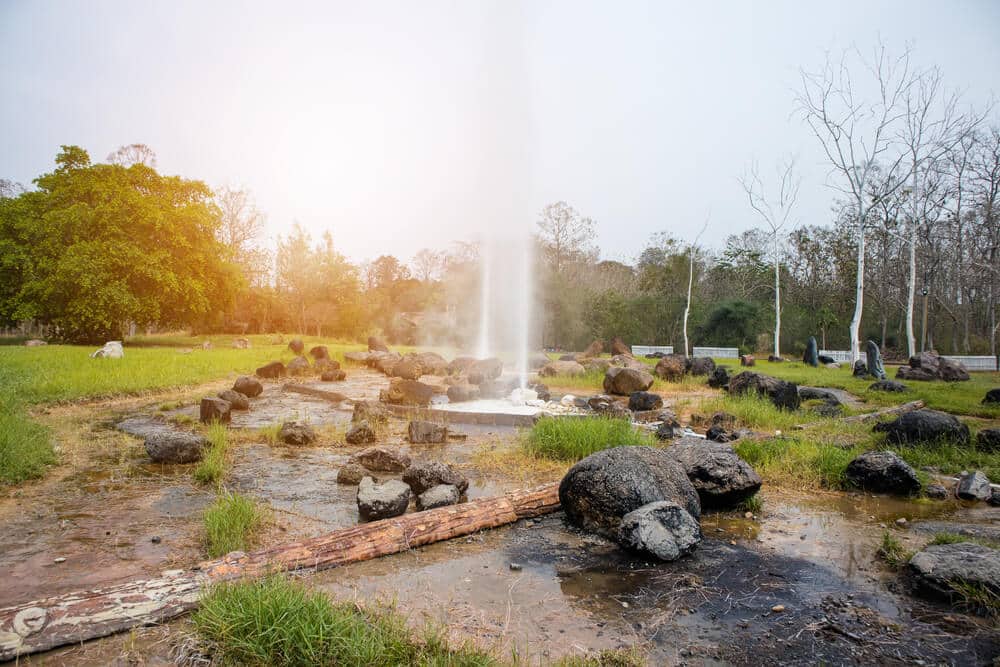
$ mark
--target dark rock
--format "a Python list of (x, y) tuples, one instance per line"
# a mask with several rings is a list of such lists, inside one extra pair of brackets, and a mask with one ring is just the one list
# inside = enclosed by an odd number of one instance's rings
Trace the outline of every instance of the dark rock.
[(450, 375), (457, 375), (464, 374), (470, 366), (476, 362), (475, 357), (460, 356), (453, 359), (448, 365), (447, 370)]
[(411, 406), (428, 406), (435, 393), (432, 386), (413, 380), (394, 378), (387, 389), (380, 392), (380, 401), (392, 404)]
[(343, 354), (345, 361), (366, 366), (370, 356), (370, 352), (360, 351), (350, 351)]
[(924, 495), (928, 498), (938, 500), (946, 500), (949, 496), (948, 490), (943, 486), (939, 484), (929, 484), (924, 490)]
[(890, 380), (881, 380), (873, 383), (868, 387), (869, 391), (876, 391), (896, 393), (900, 393), (906, 391), (907, 389), (906, 385), (902, 383)]
[(613, 366), (607, 369), (603, 384), (604, 393), (628, 396), (637, 391), (646, 391), (652, 386), (654, 379), (647, 371)]
[(263, 392), (263, 385), (255, 378), (247, 376), (238, 377), (233, 386), (233, 390), (249, 398), (255, 397), (259, 395)]
[(1000, 404), (1000, 388), (995, 388), (987, 391), (986, 395), (982, 401), (982, 404), (986, 405), (993, 404)]
[(666, 420), (657, 426), (655, 433), (656, 438), (661, 441), (670, 441), (683, 435), (683, 430), (678, 422), (674, 419), (668, 421)]
[(365, 520), (371, 521), (399, 516), (405, 513), (409, 503), (411, 494), (409, 486), (398, 480), (389, 480), (379, 485), (370, 477), (364, 477), (359, 484), (356, 498), (360, 516)]
[(727, 368), (723, 366), (717, 366), (709, 376), (708, 382), (708, 386), (720, 389), (728, 386), (730, 378)]
[(877, 493), (887, 493), (899, 495), (913, 495), (920, 491), (921, 484), (913, 468), (892, 451), (869, 451), (858, 456), (848, 464), (845, 475), (848, 481), (855, 486), (865, 490)]
[(659, 359), (667, 355), (665, 353), (657, 351), (658, 352), (654, 352), (648, 353), (643, 356), (648, 359)]
[(370, 353), (368, 364), (371, 367), (386, 375), (391, 375), (394, 366), (402, 360), (402, 356), (396, 353), (388, 352), (378, 352), (376, 353)]
[(804, 363), (813, 367), (817, 367), (819, 363), (818, 354), (818, 346), (815, 337), (810, 337), (807, 342), (803, 357), (803, 361)]
[(480, 397), (480, 390), (479, 386), (470, 384), (457, 384), (448, 387), (447, 395), (450, 402), (462, 402), (476, 400)]
[(686, 367), (688, 374), (696, 376), (709, 375), (715, 370), (716, 365), (713, 359), (709, 357), (692, 357), (687, 359), (686, 363)]
[(467, 369), (467, 376), (471, 384), (479, 385), (491, 380), (495, 380), (501, 376), (503, 369), (502, 361), (496, 358), (487, 358), (489, 359), (478, 360), (472, 363)]
[(302, 340), (297, 338), (291, 340), (288, 345), (289, 350), (290, 350), (296, 355), (302, 355), (304, 351), (304, 344)]
[(367, 475), (367, 471), (360, 465), (355, 463), (347, 463), (338, 470), (336, 481), (340, 484), (351, 485), (357, 485)]
[(329, 352), (328, 347), (324, 345), (318, 345), (313, 347), (309, 351), (309, 355), (312, 356), (315, 361), (318, 361), (322, 359), (331, 359)]
[(320, 377), (321, 381), (326, 382), (333, 382), (344, 381), (346, 378), (346, 372), (338, 369), (336, 370), (329, 370), (322, 373)]
[(302, 424), (294, 422), (284, 422), (278, 432), (278, 439), (283, 443), (296, 446), (306, 446), (316, 441), (317, 435), (314, 429), (307, 424)]
[(604, 343), (600, 340), (595, 340), (582, 352), (581, 357), (598, 357), (604, 352)]
[(853, 363), (852, 370), (852, 375), (857, 378), (862, 379), (869, 377), (866, 363), (863, 359), (858, 359)]
[(769, 354), (768, 359), (769, 362), (774, 363), (778, 363), (786, 361), (782, 358), (783, 357), (772, 355), (774, 354)]
[(991, 490), (990, 481), (983, 472), (977, 470), (970, 472), (965, 472), (960, 477), (956, 489), (956, 496), (961, 499), (966, 500), (986, 500), (990, 498), (991, 494)]
[(1000, 506), (1000, 489), (992, 489), (990, 497), (985, 501), (992, 506)]
[(352, 418), (352, 422), (356, 422), (365, 420), (372, 424), (378, 424), (387, 423), (393, 414), (390, 410), (380, 403), (375, 401), (370, 401), (362, 400), (355, 403)]
[(762, 483), (761, 478), (749, 464), (737, 455), (730, 445), (689, 437), (685, 437), (665, 450), (668, 455), (679, 463), (696, 490), (700, 499), (701, 506), (705, 508), (726, 508), (731, 507), (752, 496), (758, 491)]
[(383, 340), (375, 336), (369, 336), (367, 343), (369, 352), (389, 352), (389, 349)]
[(629, 346), (625, 344), (621, 338), (616, 336), (610, 341), (610, 352), (612, 356), (621, 355), (627, 355), (631, 356), (631, 350)]
[(610, 359), (599, 358), (585, 359), (582, 363), (586, 371), (590, 372), (593, 371), (605, 372), (611, 365)]
[(282, 377), (288, 374), (285, 365), (279, 361), (274, 361), (256, 369), (255, 373), (257, 377), (263, 378), (274, 379)]
[(700, 517), (701, 510), (697, 492), (676, 460), (663, 450), (650, 447), (627, 446), (615, 447), (592, 454), (574, 465), (560, 483), (559, 496), (562, 507), (571, 523), (615, 540), (622, 517), (648, 503), (664, 500), (675, 502), (696, 518)]
[(311, 369), (309, 362), (304, 356), (297, 356), (288, 363), (287, 368), (288, 374), (294, 376), (302, 376), (310, 373)]
[(249, 401), (246, 395), (230, 389), (222, 391), (217, 396), (224, 401), (229, 403), (232, 410), (249, 410)]
[(740, 365), (743, 367), (750, 367), (755, 366), (755, 356), (750, 354), (740, 355)]
[(548, 386), (542, 383), (529, 383), (528, 388), (536, 392), (538, 399), (547, 402), (551, 400), (551, 394)]
[(707, 440), (722, 443), (726, 443), (735, 439), (729, 434), (723, 426), (717, 425), (712, 425), (707, 429), (705, 436)]
[(629, 368), (637, 370), (648, 371), (648, 366), (630, 354), (614, 355), (609, 360), (609, 366), (615, 366), (623, 368)]
[(750, 371), (744, 371), (729, 380), (729, 391), (734, 395), (741, 395), (754, 393), (760, 396), (769, 398), (774, 405), (780, 409), (795, 410), (800, 406), (801, 402), (796, 384), (765, 375)]
[(1000, 551), (972, 542), (930, 545), (915, 554), (909, 561), (908, 570), (913, 579), (915, 592), (923, 596), (955, 603), (964, 601), (960, 593), (960, 585), (980, 587), (996, 596), (1000, 596)]
[(873, 431), (886, 433), (886, 440), (891, 443), (912, 443), (943, 441), (964, 445), (970, 443), (970, 429), (951, 414), (927, 409), (922, 409), (902, 414), (892, 421), (876, 424)]
[(392, 377), (402, 378), (409, 380), (418, 380), (423, 374), (423, 368), (419, 360), (411, 356), (403, 358), (393, 365), (390, 373)]
[(438, 461), (428, 460), (426, 461), (419, 461), (409, 466), (402, 475), (403, 481), (408, 484), (414, 493), (418, 495), (435, 486), (442, 484), (454, 485), (462, 495), (468, 490), (469, 480), (455, 468), (449, 464)]
[(632, 393), (629, 398), (628, 406), (630, 410), (637, 411), (646, 411), (660, 409), (663, 405), (663, 398), (657, 394), (645, 391), (638, 391)]
[(160, 431), (147, 436), (144, 443), (147, 453), (154, 462), (159, 463), (180, 464), (191, 463), (201, 460), (208, 443), (207, 439), (203, 436), (193, 433), (181, 431)]
[(200, 421), (204, 423), (210, 423), (216, 421), (222, 423), (229, 423), (231, 420), (231, 406), (229, 402), (220, 398), (210, 397), (206, 397), (201, 400), (200, 407)]
[(376, 441), (376, 433), (367, 420), (364, 420), (353, 423), (346, 433), (345, 440), (348, 444), (356, 445), (363, 444), (369, 444)]
[(421, 366), (424, 375), (443, 376), (449, 374), (449, 363), (441, 356), (434, 352), (421, 352), (414, 355), (414, 356)]
[(675, 354), (669, 354), (661, 358), (657, 363), (654, 369), (654, 373), (659, 377), (670, 382), (678, 382), (683, 378), (686, 372), (686, 360), (683, 355)]
[(887, 379), (879, 346), (873, 340), (868, 340), (866, 344), (866, 352), (867, 370), (869, 375), (877, 380), (883, 381)]
[(354, 455), (351, 460), (370, 470), (386, 472), (401, 472), (410, 467), (410, 457), (404, 453), (380, 447), (369, 447)]
[(586, 373), (586, 368), (575, 360), (565, 361), (564, 360), (550, 362), (540, 369), (538, 374), (543, 377), (549, 377), (559, 375), (574, 376)]
[(899, 367), (896, 378), (904, 380), (927, 381), (939, 380), (950, 381), (968, 381), (970, 377), (965, 367), (961, 363), (945, 359), (934, 352), (923, 352), (908, 359), (908, 366)]
[(443, 443), (447, 440), (448, 429), (446, 425), (441, 424), (429, 421), (417, 420), (409, 421), (408, 428), (408, 438), (410, 442), (415, 444), (438, 443)]
[(977, 433), (976, 440), (976, 447), (979, 451), (993, 453), (1000, 452), (1000, 428), (986, 428), (981, 430)]
[(459, 491), (455, 486), (448, 484), (439, 484), (425, 491), (417, 496), (416, 503), (416, 507), (417, 511), (423, 511), (440, 507), (453, 505), (459, 502), (461, 495)]
[(339, 370), (341, 366), (339, 362), (330, 358), (321, 358), (314, 361), (313, 368), (316, 372), (321, 374), (325, 372)]
[(701, 541), (702, 535), (699, 522), (684, 508), (674, 502), (666, 501), (659, 501), (647, 504), (623, 516), (616, 537), (617, 542), (626, 549), (653, 556), (663, 561), (673, 561), (692, 552)]
[(818, 362), (825, 365), (836, 364), (836, 360), (828, 355), (823, 355), (821, 354), (817, 356)]

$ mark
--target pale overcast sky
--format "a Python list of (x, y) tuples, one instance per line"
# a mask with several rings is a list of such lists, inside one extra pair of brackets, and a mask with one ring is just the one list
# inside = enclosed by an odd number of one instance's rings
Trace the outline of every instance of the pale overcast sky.
[(50, 167), (60, 144), (81, 144), (99, 161), (121, 144), (146, 143), (156, 151), (161, 171), (250, 189), (268, 218), (268, 235), (282, 234), (296, 219), (316, 236), (329, 227), (342, 251), (357, 261), (388, 252), (409, 260), (416, 250), (476, 236), (480, 228), (511, 229), (532, 225), (543, 205), (561, 198), (598, 221), (598, 242), (605, 257), (632, 260), (651, 233), (662, 230), (690, 239), (710, 211), (709, 244), (756, 224), (736, 179), (754, 157), (767, 167), (786, 154), (797, 153), (803, 174), (799, 214), (802, 223), (826, 223), (832, 198), (817, 142), (793, 113), (799, 67), (819, 68), (826, 50), (839, 51), (854, 44), (869, 52), (880, 39), (895, 52), (911, 43), (918, 66), (939, 65), (949, 85), (964, 89), (967, 101), (982, 105), (997, 91), (1000, 68), (1000, 2), (647, 2), (377, 2), (267, 3), (0, 0), (0, 176), (26, 183)]

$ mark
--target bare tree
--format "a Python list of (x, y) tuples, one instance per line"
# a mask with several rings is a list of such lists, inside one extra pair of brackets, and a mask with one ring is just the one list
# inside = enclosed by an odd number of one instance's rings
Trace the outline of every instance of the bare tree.
[(429, 282), (438, 277), (444, 268), (445, 260), (445, 253), (424, 248), (414, 255), (412, 262), (415, 277), (424, 282)]
[(16, 197), (25, 192), (25, 188), (19, 183), (12, 180), (0, 178), (0, 199)]
[(795, 157), (789, 157), (777, 166), (778, 186), (775, 197), (767, 197), (757, 164), (753, 163), (748, 172), (740, 180), (752, 209), (764, 220), (769, 229), (772, 243), (774, 278), (774, 309), (775, 313), (774, 346), (774, 356), (780, 357), (781, 304), (780, 297), (781, 231), (788, 223), (797, 198), (801, 180), (795, 173)]
[[(801, 113), (822, 147), (835, 177), (831, 185), (849, 199), (853, 209), (851, 217), (857, 222), (857, 263), (855, 307), (849, 330), (852, 359), (856, 361), (860, 356), (859, 332), (863, 310), (865, 266), (865, 239), (869, 213), (884, 198), (892, 195), (903, 186), (911, 173), (899, 137), (901, 126), (907, 116), (906, 99), (916, 79), (910, 70), (910, 53), (907, 48), (899, 57), (891, 57), (881, 44), (868, 61), (857, 48), (844, 52), (839, 62), (832, 61), (828, 53), (824, 67), (817, 72), (801, 72), (801, 88), (797, 100)], [(870, 77), (875, 93), (866, 99), (855, 87), (848, 59), (854, 59)], [(883, 177), (876, 192), (872, 187), (872, 178), (879, 166)]]
[(707, 229), (709, 221), (709, 217), (707, 217), (700, 231), (691, 244), (689, 248), (689, 279), (687, 291), (687, 296), (683, 319), (684, 356), (690, 356), (691, 352), (688, 336), (688, 322), (691, 304), (694, 275), (695, 258), (697, 253), (697, 245), (700, 239)]
[(156, 168), (156, 157), (155, 153), (149, 146), (139, 143), (122, 146), (107, 156), (108, 163), (126, 167), (136, 164), (141, 164), (154, 169)]
[(994, 356), (998, 354), (997, 337), (1000, 326), (997, 315), (997, 303), (1000, 296), (1000, 128), (993, 127), (987, 132), (981, 133), (978, 138), (978, 149), (972, 162), (974, 196), (981, 223), (981, 232), (973, 236), (977, 247), (973, 262), (976, 269), (982, 274), (986, 289), (990, 352)]
[(215, 191), (215, 202), (220, 212), (220, 224), (217, 234), (220, 241), (230, 249), (236, 262), (240, 265), (251, 284), (257, 284), (265, 282), (268, 260), (265, 252), (257, 245), (264, 229), (265, 217), (258, 209), (250, 193), (244, 189), (224, 187)]
[(556, 275), (562, 275), (567, 264), (572, 260), (579, 259), (588, 253), (590, 244), (594, 237), (596, 224), (593, 219), (581, 216), (574, 208), (562, 200), (545, 206), (537, 223), (544, 252), (551, 268)]

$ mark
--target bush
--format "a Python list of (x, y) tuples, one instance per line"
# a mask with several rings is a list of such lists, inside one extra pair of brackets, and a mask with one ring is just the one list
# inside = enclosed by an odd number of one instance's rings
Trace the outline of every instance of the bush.
[(217, 484), (221, 482), (225, 471), (226, 456), (228, 447), (228, 435), (225, 425), (215, 422), (209, 427), (207, 436), (210, 446), (204, 457), (194, 471), (194, 477), (197, 482), (204, 484)]
[(256, 534), (263, 525), (265, 516), (263, 510), (250, 498), (236, 493), (226, 493), (220, 495), (213, 504), (206, 509), (203, 520), (204, 525), (206, 549), (209, 557), (218, 557), (233, 551), (245, 551), (249, 549)]
[(576, 461), (596, 452), (612, 447), (630, 445), (652, 445), (657, 442), (652, 435), (638, 430), (626, 419), (617, 419), (601, 417), (544, 417), (539, 419), (526, 436), (524, 442), (525, 449), (533, 455), (552, 459)]

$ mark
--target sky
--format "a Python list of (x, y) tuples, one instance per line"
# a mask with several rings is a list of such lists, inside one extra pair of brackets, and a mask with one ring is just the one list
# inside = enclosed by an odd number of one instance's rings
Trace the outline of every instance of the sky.
[(51, 169), (60, 144), (80, 144), (98, 161), (123, 144), (146, 143), (157, 153), (159, 171), (250, 190), (267, 218), (266, 235), (272, 240), (298, 222), (316, 238), (329, 228), (340, 251), (358, 262), (388, 253), (406, 260), (422, 247), (445, 248), (451, 241), (528, 232), (544, 205), (562, 199), (597, 222), (597, 242), (604, 258), (632, 261), (655, 231), (692, 240), (708, 218), (704, 242), (719, 247), (727, 236), (760, 224), (748, 206), (738, 178), (755, 159), (767, 179), (777, 161), (795, 154), (802, 180), (795, 220), (801, 224), (827, 224), (834, 195), (820, 146), (794, 109), (801, 68), (817, 70), (827, 54), (855, 46), (868, 53), (881, 41), (894, 53), (910, 45), (915, 66), (940, 66), (947, 85), (962, 90), (965, 101), (983, 108), (1000, 90), (1000, 2), (783, 2), (442, 2), (148, 2), (0, 0), (0, 176), (24, 183)]

